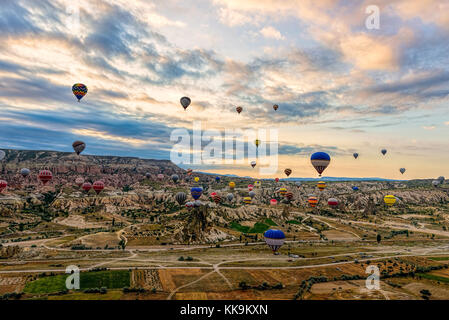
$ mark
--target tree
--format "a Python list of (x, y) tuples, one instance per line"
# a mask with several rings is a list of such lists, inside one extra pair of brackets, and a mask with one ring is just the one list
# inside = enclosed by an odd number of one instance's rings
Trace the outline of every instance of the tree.
[(379, 243), (381, 242), (381, 235), (379, 234), (377, 234), (377, 239), (376, 237), (377, 243)]

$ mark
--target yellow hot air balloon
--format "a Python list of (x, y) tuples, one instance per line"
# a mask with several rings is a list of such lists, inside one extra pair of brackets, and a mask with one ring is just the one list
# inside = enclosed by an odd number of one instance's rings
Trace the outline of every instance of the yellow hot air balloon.
[(228, 183), (230, 184), (229, 185), (230, 189), (234, 189), (236, 184), (234, 184), (236, 183), (232, 181)]
[(245, 197), (244, 196), (243, 201), (245, 204), (250, 204), (252, 200), (251, 197)]
[(260, 188), (261, 186), (261, 181), (255, 181), (254, 184), (255, 187)]
[(318, 189), (321, 191), (323, 191), (326, 187), (326, 183), (323, 181), (319, 181), (317, 185)]
[(397, 199), (396, 198), (394, 195), (386, 195), (384, 198), (384, 200), (385, 204), (389, 206), (393, 206), (396, 202)]
[(194, 180), (195, 182), (199, 182), (200, 178), (199, 177), (195, 177)]
[(279, 191), (280, 195), (283, 196), (287, 193), (287, 189), (285, 188), (280, 188)]

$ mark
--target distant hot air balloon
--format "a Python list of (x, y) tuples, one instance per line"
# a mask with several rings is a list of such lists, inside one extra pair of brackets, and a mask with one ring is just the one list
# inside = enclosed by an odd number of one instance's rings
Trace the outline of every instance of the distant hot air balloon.
[(332, 207), (337, 207), (339, 203), (337, 199), (333, 198), (329, 198), (328, 201), (328, 205)]
[(261, 181), (257, 180), (259, 181), (255, 181), (254, 184), (254, 185), (256, 188), (260, 188), (261, 186)]
[(284, 170), (284, 174), (285, 173), (287, 177), (292, 173), (292, 170), (288, 168)]
[(193, 169), (187, 169), (186, 173), (187, 171), (187, 175), (191, 175), (193, 171), (191, 170)]
[(273, 108), (276, 112), (279, 107), (277, 104), (276, 104), (275, 105), (274, 103)]
[(219, 195), (215, 195), (213, 198), (213, 201), (217, 204), (219, 204), (221, 201), (221, 197)]
[(275, 181), (276, 183), (279, 182), (279, 178), (275, 178)]
[(44, 185), (49, 182), (48, 181), (52, 180), (52, 175), (51, 171), (47, 170), (40, 170), (38, 176), (39, 179)]
[(248, 191), (252, 191), (254, 187), (252, 184), (249, 184), (248, 187)]
[(382, 149), (381, 152), (384, 156), (387, 152), (387, 150), (386, 149)]
[(191, 99), (188, 97), (182, 97), (180, 100), (180, 102), (182, 106), (184, 109), (185, 111), (187, 108), (191, 103)]
[(227, 200), (230, 202), (232, 202), (234, 198), (234, 195), (232, 193), (228, 193), (227, 196)]
[(441, 184), (443, 184), (445, 180), (445, 177), (443, 176), (441, 176), (437, 178), (438, 182), (439, 180)]
[(3, 150), (0, 150), (0, 161), (2, 161), (5, 157), (6, 154), (5, 153)]
[(235, 188), (236, 185), (235, 182), (231, 181), (230, 183), (229, 181), (229, 186), (231, 190)]
[(86, 145), (84, 142), (80, 141), (76, 141), (74, 142), (73, 142), (72, 146), (76, 154), (78, 155), (85, 149)]
[(178, 203), (179, 205), (183, 205), (187, 199), (187, 197), (186, 193), (182, 192), (178, 192), (175, 197), (175, 199)]
[(26, 168), (22, 168), (20, 172), (20, 173), (24, 179), (26, 177), (30, 174), (30, 169)]
[(257, 194), (253, 191), (250, 191), (248, 195), (251, 197), (252, 200), (255, 196)]
[(357, 153), (353, 153), (353, 156), (356, 160), (358, 158), (359, 154)]
[(157, 175), (157, 177), (159, 180), (163, 180), (164, 179), (164, 175), (160, 173), (160, 174)]
[(89, 192), (92, 187), (91, 183), (87, 182), (85, 182), (84, 184), (83, 182), (82, 188), (85, 192)]
[(215, 180), (218, 184), (219, 183), (221, 179), (218, 175), (216, 178), (215, 176)]
[(354, 191), (358, 191), (359, 189), (357, 186), (353, 186), (352, 188)]
[(385, 204), (389, 206), (393, 206), (396, 202), (396, 197), (393, 195), (386, 195), (384, 198), (384, 200)]
[(86, 86), (85, 85), (80, 83), (77, 83), (72, 86), (72, 91), (74, 95), (75, 95), (78, 100), (78, 102), (86, 95), (88, 90)]
[(270, 201), (270, 205), (277, 205), (277, 200), (275, 199), (271, 199)]
[(279, 192), (281, 196), (285, 196), (286, 192), (287, 194), (287, 189), (285, 188), (281, 188), (280, 187)]
[(198, 200), (201, 196), (203, 192), (203, 189), (200, 187), (192, 187), (191, 190), (191, 197), (192, 195), (193, 199)]
[(247, 204), (251, 204), (252, 199), (250, 198), (252, 197), (244, 197), (243, 200), (244, 203)]
[(180, 177), (176, 174), (173, 174), (171, 177), (171, 178), (174, 183), (178, 182), (179, 178)]
[(318, 189), (321, 191), (323, 191), (326, 187), (326, 183), (323, 181), (319, 181), (317, 185)]
[(239, 114), (242, 112), (243, 108), (239, 106), (235, 108), (237, 109), (236, 110), (238, 113)]
[(308, 202), (311, 207), (316, 207), (316, 206), (318, 202), (318, 200), (316, 196), (310, 195), (308, 198)]
[(148, 171), (145, 175), (148, 180), (151, 176), (151, 173), (149, 172)]
[(251, 165), (253, 169), (256, 165), (256, 161), (251, 161)]
[(80, 177), (79, 177), (77, 178), (76, 178), (75, 182), (78, 187), (81, 187), (82, 186), (84, 182), (84, 178)]
[(195, 200), (193, 203), (194, 205), (194, 207), (200, 207), (202, 204), (203, 203), (199, 200)]
[(291, 201), (293, 198), (293, 194), (292, 192), (288, 192), (285, 194), (285, 198), (289, 201)]
[(200, 178), (199, 177), (195, 177), (194, 180), (195, 182), (199, 182)]
[(311, 162), (314, 167), (319, 174), (320, 177), (322, 173), (329, 165), (331, 159), (329, 155), (327, 153), (323, 152), (317, 152), (311, 155)]
[(258, 139), (257, 139), (256, 138), (255, 143), (257, 149), (260, 144), (260, 140)]
[(188, 202), (187, 201), (186, 206), (188, 209), (192, 209), (194, 206), (194, 202)]
[(5, 190), (8, 184), (7, 181), (3, 180), (0, 180), (0, 193), (3, 192), (4, 188)]
[(211, 199), (212, 198), (218, 194), (216, 192), (212, 192), (210, 195)]
[(434, 180), (433, 179), (432, 184), (434, 187), (438, 187), (440, 183), (440, 181), (438, 180)]
[(265, 241), (268, 246), (270, 247), (274, 254), (275, 253), (276, 253), (280, 247), (284, 244), (285, 236), (285, 234), (280, 230), (272, 229), (268, 229), (264, 234)]
[(406, 170), (405, 168), (400, 168), (399, 170), (401, 174), (404, 174)]
[(104, 185), (105, 186), (103, 181), (99, 180), (100, 181), (95, 181), (92, 186), (92, 187), (96, 193), (97, 195), (104, 189)]

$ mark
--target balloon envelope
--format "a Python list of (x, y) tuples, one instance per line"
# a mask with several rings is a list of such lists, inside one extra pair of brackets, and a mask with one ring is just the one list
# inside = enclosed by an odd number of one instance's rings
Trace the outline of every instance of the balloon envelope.
[(23, 177), (27, 177), (30, 173), (30, 169), (26, 168), (22, 168), (20, 172), (20, 173)]
[(187, 199), (187, 197), (186, 193), (182, 192), (178, 192), (175, 197), (175, 199), (178, 203), (179, 205), (183, 205)]
[(230, 201), (230, 202), (234, 199), (234, 195), (232, 193), (228, 193), (227, 196), (228, 201)]
[(198, 200), (201, 196), (203, 192), (203, 189), (200, 187), (192, 187), (191, 190), (191, 197), (192, 195), (193, 199)]
[(381, 152), (384, 156), (387, 152), (387, 150), (386, 149), (382, 149)]
[(172, 181), (176, 183), (179, 179), (179, 176), (177, 174), (173, 174), (171, 177)]
[(268, 229), (264, 234), (265, 241), (267, 245), (271, 248), (273, 252), (276, 252), (284, 243), (285, 238), (285, 234), (280, 230), (272, 229)]
[(84, 142), (80, 141), (76, 141), (74, 142), (73, 142), (72, 146), (76, 154), (78, 155), (85, 149), (86, 145)]
[(406, 170), (405, 168), (400, 168), (399, 170), (401, 174), (404, 174)]
[(357, 159), (359, 155), (358, 153), (354, 153), (353, 155), (355, 159)]
[(95, 181), (92, 186), (92, 187), (97, 194), (99, 194), (104, 188), (104, 182), (100, 180), (99, 181)]
[(327, 168), (329, 164), (331, 159), (329, 155), (327, 153), (323, 152), (317, 152), (311, 155), (311, 162), (314, 167), (321, 177), (322, 172)]
[(78, 102), (86, 95), (88, 90), (86, 86), (84, 84), (80, 83), (77, 83), (72, 86), (72, 92), (76, 97), (78, 100)]
[(39, 180), (45, 185), (48, 181), (52, 180), (52, 175), (51, 171), (47, 170), (40, 170), (38, 176)]
[(7, 181), (4, 180), (0, 180), (0, 193), (4, 191), (3, 190), (7, 187), (8, 183), (7, 185)]
[(185, 111), (190, 104), (191, 102), (191, 99), (188, 97), (182, 97), (180, 100), (180, 102), (182, 106), (184, 109)]
[(393, 195), (386, 195), (384, 198), (384, 200), (385, 204), (389, 206), (393, 206), (396, 202), (396, 197)]

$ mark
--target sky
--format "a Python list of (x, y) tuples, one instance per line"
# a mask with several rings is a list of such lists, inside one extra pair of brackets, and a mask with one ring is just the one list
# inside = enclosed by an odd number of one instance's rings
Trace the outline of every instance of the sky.
[[(309, 156), (316, 151), (328, 152), (333, 157), (324, 175), (341, 177), (378, 177), (398, 179), (433, 178), (442, 175), (449, 176), (449, 103), (449, 1), (433, 0), (360, 1), (314, 0), (165, 0), (161, 1), (83, 0), (0, 0), (0, 148), (70, 151), (72, 142), (79, 139), (87, 143), (86, 154), (129, 156), (145, 158), (168, 159), (175, 144), (170, 138), (175, 129), (192, 131), (194, 124), (200, 122), (202, 128), (222, 132), (226, 130), (278, 130), (278, 171), (265, 177), (258, 170), (263, 160), (253, 170), (248, 163), (255, 158), (247, 156), (245, 163), (184, 165), (200, 171), (268, 178), (283, 177), (284, 168), (292, 168), (292, 177), (317, 177)], [(72, 84), (79, 82), (88, 86), (88, 94), (78, 103), (71, 91)], [(373, 21), (372, 11), (366, 11), (371, 4), (379, 9), (379, 28), (367, 28), (366, 21)], [(179, 101), (182, 96), (189, 96), (193, 103), (184, 111)], [(271, 142), (270, 137), (258, 136), (262, 143)], [(380, 154), (381, 148), (389, 150), (385, 157)], [(244, 109), (240, 115), (235, 110), (236, 105)], [(408, 169), (403, 176), (399, 172), (400, 167)], [(353, 152), (360, 153), (357, 160), (352, 157)], [(278, 103), (279, 109), (274, 111), (272, 105)]]

